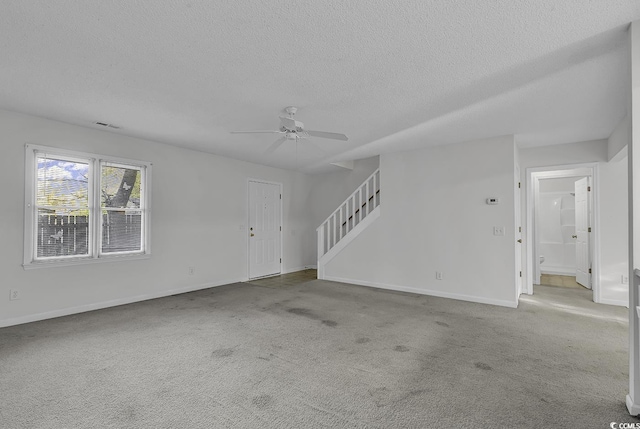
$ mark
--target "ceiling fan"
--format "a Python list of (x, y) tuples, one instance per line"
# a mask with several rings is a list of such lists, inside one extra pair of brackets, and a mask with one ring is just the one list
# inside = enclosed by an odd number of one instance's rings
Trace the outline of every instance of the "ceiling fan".
[(330, 132), (310, 130), (305, 130), (303, 122), (292, 119), (297, 111), (296, 107), (290, 106), (285, 108), (288, 117), (280, 116), (281, 125), (279, 130), (267, 130), (245, 131), (232, 131), (231, 134), (258, 133), (273, 133), (282, 134), (282, 136), (268, 147), (264, 154), (269, 154), (276, 150), (279, 146), (287, 140), (295, 140), (296, 142), (300, 139), (306, 139), (310, 137), (317, 137), (336, 140), (347, 141), (348, 137), (343, 134)]

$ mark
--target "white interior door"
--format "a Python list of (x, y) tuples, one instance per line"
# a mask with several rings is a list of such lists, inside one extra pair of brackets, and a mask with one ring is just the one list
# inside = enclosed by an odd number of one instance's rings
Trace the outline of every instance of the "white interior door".
[(590, 238), (589, 229), (590, 225), (589, 206), (589, 178), (584, 178), (575, 182), (575, 202), (576, 246), (576, 282), (590, 289), (591, 287), (590, 264)]
[(256, 278), (281, 273), (281, 185), (250, 181), (249, 186), (249, 278)]

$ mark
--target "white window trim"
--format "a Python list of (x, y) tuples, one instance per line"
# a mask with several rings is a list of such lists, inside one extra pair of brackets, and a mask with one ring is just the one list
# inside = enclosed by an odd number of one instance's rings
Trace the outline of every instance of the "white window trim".
[[(146, 259), (150, 258), (151, 252), (150, 227), (151, 223), (151, 190), (152, 164), (144, 161), (107, 156), (38, 145), (25, 144), (25, 189), (24, 222), (24, 245), (23, 266), (24, 270), (37, 268), (71, 266), (75, 265)], [(143, 240), (142, 244), (143, 250), (139, 252), (125, 252), (101, 253), (99, 246), (101, 245), (100, 222), (101, 217), (94, 214), (90, 220), (90, 237), (91, 255), (67, 256), (54, 259), (35, 260), (36, 242), (35, 212), (34, 207), (36, 200), (36, 155), (39, 151), (54, 156), (58, 156), (90, 162), (89, 170), (92, 175), (92, 189), (89, 189), (89, 211), (101, 213), (100, 198), (100, 169), (101, 163), (117, 164), (140, 167), (144, 173), (144, 185), (141, 191), (141, 199), (144, 214), (142, 220)]]

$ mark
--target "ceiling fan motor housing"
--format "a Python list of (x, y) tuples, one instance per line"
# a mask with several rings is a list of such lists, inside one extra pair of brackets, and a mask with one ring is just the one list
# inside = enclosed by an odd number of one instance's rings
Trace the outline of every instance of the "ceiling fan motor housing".
[(302, 122), (294, 120), (295, 119), (284, 117), (280, 117), (281, 121), (281, 130), (285, 132), (302, 132), (304, 129), (304, 125)]

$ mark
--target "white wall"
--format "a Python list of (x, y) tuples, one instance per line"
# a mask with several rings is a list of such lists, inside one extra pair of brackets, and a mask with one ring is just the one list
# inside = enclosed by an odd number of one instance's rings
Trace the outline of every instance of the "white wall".
[[(381, 156), (381, 216), (326, 266), (325, 278), (412, 292), (508, 306), (517, 306), (515, 283), (514, 166), (515, 152), (513, 137), (496, 138)], [(506, 236), (493, 236), (493, 226), (503, 226), (506, 232)], [(500, 197), (500, 205), (491, 206), (484, 203), (488, 197)], [(435, 271), (443, 272), (443, 280), (436, 280)]]
[(601, 302), (619, 305), (628, 305), (628, 284), (622, 284), (622, 275), (628, 277), (628, 242), (629, 238), (628, 217), (628, 159), (623, 159), (600, 164), (600, 213), (601, 271), (600, 279), (601, 285)]
[[(608, 162), (608, 140), (598, 140), (585, 142), (521, 149), (520, 155), (522, 183), (525, 183), (527, 168), (566, 165), (593, 162), (598, 162), (600, 170), (600, 219), (601, 261), (600, 284), (601, 302), (616, 305), (626, 305), (628, 286), (621, 283), (622, 275), (626, 272), (628, 253), (627, 242), (628, 238), (627, 201), (626, 197), (627, 187), (627, 175), (626, 160)], [(523, 262), (525, 270), (530, 269), (530, 260), (523, 245)], [(526, 238), (526, 210), (523, 206), (523, 231)], [(526, 187), (524, 187), (523, 204), (526, 204)]]
[(626, 148), (628, 145), (630, 138), (631, 122), (631, 118), (628, 114), (618, 124), (608, 139), (607, 150), (609, 161), (622, 159), (626, 154)]
[(538, 167), (591, 162), (607, 162), (608, 158), (608, 147), (607, 140), (595, 140), (592, 141), (555, 145), (520, 149), (521, 172), (524, 180), (525, 168)]
[[(143, 140), (0, 110), (0, 183), (4, 184), (2, 203), (3, 221), (0, 225), (0, 235), (4, 243), (0, 248), (0, 326), (141, 299), (243, 280), (247, 278), (247, 178), (256, 178), (283, 183), (283, 271), (291, 271), (315, 264), (315, 228), (309, 221), (309, 203), (310, 177), (304, 174), (247, 163)], [(21, 267), (23, 248), (25, 142), (153, 162), (151, 239), (153, 256), (147, 260), (25, 270)], [(21, 300), (9, 301), (9, 291), (12, 287), (20, 290)], [(188, 276), (188, 266), (196, 266), (195, 276)]]
[(640, 21), (631, 22), (629, 33), (629, 52), (631, 63), (631, 78), (628, 105), (630, 116), (628, 132), (629, 137), (628, 150), (628, 192), (628, 211), (630, 228), (629, 253), (630, 284), (634, 286), (629, 289), (629, 336), (630, 340), (629, 349), (629, 393), (626, 399), (626, 405), (631, 415), (640, 415), (640, 322), (634, 310), (640, 305), (640, 295), (639, 291), (640, 283), (634, 274), (635, 269), (640, 269), (640, 176), (639, 172), (640, 168)]
[[(640, 175), (637, 170), (640, 165), (640, 21), (634, 21), (631, 26), (630, 32), (631, 86), (631, 91), (630, 98), (631, 112), (628, 129), (629, 139), (631, 146), (629, 159), (633, 167), (631, 169), (634, 173), (630, 176), (632, 182), (630, 199), (633, 201), (631, 214), (633, 225), (632, 257), (634, 269), (640, 269)], [(638, 378), (639, 387), (638, 395), (640, 395), (640, 372)], [(636, 335), (640, 332), (636, 331)]]
[(558, 193), (567, 194), (571, 193), (575, 191), (575, 182), (583, 177), (579, 177), (554, 178), (546, 179), (540, 179), (539, 190), (540, 193)]

